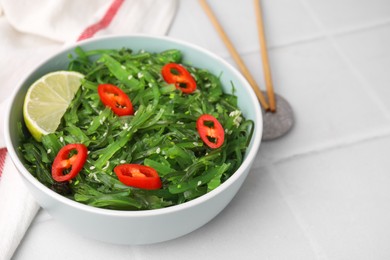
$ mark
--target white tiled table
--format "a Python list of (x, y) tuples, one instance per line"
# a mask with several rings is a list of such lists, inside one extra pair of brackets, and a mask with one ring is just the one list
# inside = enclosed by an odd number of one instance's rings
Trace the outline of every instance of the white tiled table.
[[(390, 259), (390, 20), (390, 0), (262, 0), (263, 4), (270, 60), (272, 67), (275, 90), (291, 102), (296, 118), (296, 125), (288, 135), (278, 140), (262, 143), (256, 162), (241, 190), (225, 210), (208, 224), (196, 231), (178, 239), (154, 245), (140, 246), (117, 246), (89, 240), (67, 230), (43, 210), (39, 212), (15, 255), (14, 259)], [(208, 0), (261, 86), (263, 80), (252, 0)], [(214, 52), (233, 63), (227, 51), (196, 0), (183, 0), (171, 29), (168, 35), (197, 44)]]

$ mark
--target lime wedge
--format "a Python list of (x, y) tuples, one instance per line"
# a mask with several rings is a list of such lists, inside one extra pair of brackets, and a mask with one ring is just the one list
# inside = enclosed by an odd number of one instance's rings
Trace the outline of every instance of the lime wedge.
[(63, 116), (76, 93), (81, 85), (81, 80), (85, 76), (77, 72), (67, 71), (56, 71), (45, 75), (33, 83), (28, 90), (24, 100), (23, 113), (25, 124), (32, 135), (37, 141), (41, 141), (42, 135), (55, 132), (58, 127)]

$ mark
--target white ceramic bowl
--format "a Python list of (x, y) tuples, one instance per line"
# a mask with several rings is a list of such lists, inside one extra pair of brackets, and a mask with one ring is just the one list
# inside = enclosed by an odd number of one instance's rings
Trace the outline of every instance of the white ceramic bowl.
[[(262, 116), (259, 104), (253, 91), (242, 75), (234, 68), (222, 59), (208, 51), (188, 43), (165, 37), (155, 37), (140, 35), (98, 38), (77, 43), (68, 47), (39, 65), (27, 75), (20, 75), (25, 77), (16, 88), (6, 114), (5, 131), (6, 145), (11, 158), (27, 186), (39, 204), (44, 208), (57, 220), (76, 232), (86, 237), (117, 244), (147, 244), (165, 241), (179, 237), (189, 233), (202, 226), (212, 219), (227, 206), (242, 185), (248, 173), (260, 146), (262, 133)], [(221, 78), (225, 92), (231, 92), (231, 81), (237, 89), (235, 93), (238, 97), (239, 106), (246, 118), (251, 119), (255, 122), (254, 134), (246, 153), (245, 159), (240, 167), (229, 179), (214, 190), (198, 198), (183, 204), (161, 209), (140, 211), (122, 211), (96, 208), (73, 201), (58, 194), (43, 185), (27, 171), (16, 151), (19, 144), (17, 133), (17, 123), (23, 121), (22, 112), (23, 100), (28, 88), (36, 79), (49, 72), (68, 68), (68, 55), (78, 45), (87, 50), (95, 49), (128, 47), (134, 50), (144, 50), (154, 52), (159, 52), (169, 49), (176, 48), (183, 52), (184, 62), (207, 69), (218, 76), (223, 71)]]

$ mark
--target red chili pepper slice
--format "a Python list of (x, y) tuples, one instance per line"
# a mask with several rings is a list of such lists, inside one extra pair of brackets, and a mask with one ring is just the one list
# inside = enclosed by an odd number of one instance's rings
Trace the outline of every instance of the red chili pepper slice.
[(195, 80), (185, 67), (179, 64), (173, 63), (167, 63), (162, 69), (162, 75), (165, 81), (170, 84), (175, 84), (176, 88), (180, 89), (182, 92), (188, 94), (194, 92), (196, 89), (196, 82)]
[[(88, 152), (87, 147), (83, 144), (68, 144), (60, 149), (53, 162), (52, 167), (52, 178), (58, 182), (62, 182), (70, 180), (77, 176), (83, 167), (86, 161)], [(77, 153), (73, 153), (74, 150)]]
[(203, 114), (197, 119), (196, 126), (199, 134), (204, 143), (211, 148), (216, 149), (214, 148), (219, 148), (224, 142), (224, 129), (220, 123), (214, 116), (207, 114)]
[(134, 114), (134, 112), (132, 104), (129, 97), (121, 89), (114, 85), (110, 84), (100, 84), (98, 87), (98, 93), (101, 100), (104, 105), (110, 107), (115, 114), (119, 116), (132, 115)]
[(156, 170), (148, 166), (141, 165), (137, 164), (122, 164), (115, 167), (114, 170), (115, 173), (118, 177), (119, 181), (128, 186), (130, 186), (143, 189), (152, 190), (158, 189), (162, 187), (162, 183), (158, 174)]

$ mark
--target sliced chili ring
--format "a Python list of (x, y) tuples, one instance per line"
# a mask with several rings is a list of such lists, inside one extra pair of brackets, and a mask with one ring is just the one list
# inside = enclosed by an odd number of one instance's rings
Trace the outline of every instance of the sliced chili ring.
[(201, 138), (206, 145), (213, 149), (219, 148), (224, 142), (224, 129), (222, 125), (220, 123), (214, 116), (207, 114), (202, 114), (197, 120), (196, 124), (197, 130)]
[(195, 91), (196, 89), (196, 82), (195, 80), (186, 68), (179, 64), (175, 63), (169, 63), (165, 65), (164, 65), (161, 72), (164, 79), (167, 83), (171, 84), (175, 84), (176, 88), (179, 89), (184, 93), (189, 94)]
[(87, 147), (83, 144), (68, 144), (61, 148), (54, 160), (52, 166), (52, 177), (55, 181), (59, 182), (63, 182), (68, 181), (76, 177), (83, 167), (86, 161), (88, 152)]
[(115, 167), (114, 171), (120, 181), (125, 185), (142, 189), (153, 190), (158, 189), (162, 187), (162, 183), (160, 178), (156, 170), (148, 166), (136, 164), (122, 164)]
[(111, 109), (117, 116), (133, 115), (134, 113), (133, 107), (130, 99), (123, 90), (116, 86), (111, 84), (100, 84), (98, 87), (98, 93), (101, 100), (104, 105), (111, 108)]

